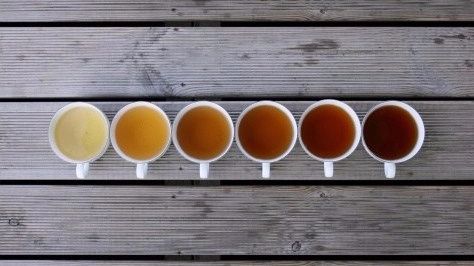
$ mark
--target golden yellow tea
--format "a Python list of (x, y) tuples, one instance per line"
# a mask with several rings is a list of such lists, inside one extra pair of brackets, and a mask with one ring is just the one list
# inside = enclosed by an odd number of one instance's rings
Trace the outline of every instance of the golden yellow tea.
[(267, 160), (276, 158), (282, 155), (291, 145), (293, 137), (293, 129), (291, 121), (283, 111), (273, 106), (262, 105), (254, 108), (247, 112), (243, 117), (240, 122), (239, 128), (237, 133), (241, 144), (245, 151), (252, 156), (258, 159)]
[(180, 147), (187, 155), (200, 160), (209, 160), (215, 158), (221, 154), (226, 150), (232, 134), (232, 130), (225, 115), (214, 108), (207, 106), (200, 106), (189, 110), (181, 118), (177, 127), (177, 137)]
[(136, 160), (149, 160), (162, 153), (168, 144), (170, 136), (170, 127), (167, 118), (153, 108), (144, 106), (137, 106), (126, 111), (119, 119), (116, 125), (115, 132), (115, 137), (117, 145), (124, 154)]
[(57, 147), (60, 152), (67, 157), (73, 160), (80, 161), (87, 161), (99, 155), (107, 144), (108, 136), (108, 124), (101, 112), (89, 107), (75, 107), (63, 113), (58, 119), (54, 129), (54, 139)]

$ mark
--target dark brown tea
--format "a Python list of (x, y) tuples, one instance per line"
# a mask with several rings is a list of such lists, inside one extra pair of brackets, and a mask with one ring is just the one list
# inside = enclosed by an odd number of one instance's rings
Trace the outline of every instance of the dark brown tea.
[(261, 106), (257, 106), (246, 113), (241, 120), (238, 130), (238, 136), (241, 144), (245, 151), (252, 156), (258, 159), (267, 160), (278, 158), (280, 156), (290, 147), (293, 137), (293, 129), (291, 121), (284, 112), (273, 106), (263, 105)]
[(339, 157), (348, 151), (354, 142), (356, 128), (351, 117), (343, 108), (329, 104), (325, 104), (316, 107), (306, 114), (301, 125), (301, 140), (308, 151), (317, 157), (327, 159)]
[(383, 106), (372, 112), (366, 119), (363, 130), (364, 141), (371, 152), (381, 159), (390, 160), (394, 160), (402, 158), (410, 153), (416, 145), (418, 134), (417, 126), (416, 122), (409, 112), (397, 106)]

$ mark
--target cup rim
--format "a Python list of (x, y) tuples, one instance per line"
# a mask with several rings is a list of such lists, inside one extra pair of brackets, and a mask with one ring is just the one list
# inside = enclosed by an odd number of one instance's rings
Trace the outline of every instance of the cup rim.
[[(224, 156), (228, 152), (232, 145), (234, 138), (234, 126), (231, 118), (227, 111), (224, 108), (217, 104), (209, 101), (198, 101), (189, 104), (180, 110), (175, 117), (173, 122), (172, 129), (172, 140), (175, 147), (180, 154), (186, 159), (192, 162), (201, 164), (202, 163), (210, 163), (218, 160)], [(180, 121), (184, 115), (188, 112), (193, 109), (201, 106), (205, 106), (210, 107), (220, 112), (227, 120), (230, 132), (230, 137), (225, 149), (218, 155), (210, 159), (204, 160), (193, 157), (188, 154), (181, 148), (177, 135), (177, 128)]]
[[(290, 110), (283, 105), (279, 103), (272, 101), (266, 100), (262, 100), (264, 101), (259, 101), (252, 104), (246, 107), (241, 113), (238, 118), (236, 122), (235, 131), (236, 131), (235, 135), (236, 143), (241, 152), (248, 158), (256, 162), (261, 163), (272, 163), (280, 160), (284, 158), (291, 152), (295, 145), (298, 136), (296, 120)], [(263, 159), (257, 158), (251, 155), (245, 150), (240, 141), (238, 132), (240, 125), (241, 121), (246, 114), (251, 110), (259, 106), (266, 106), (264, 105), (275, 107), (283, 112), (287, 116), (290, 121), (293, 130), (293, 134), (291, 142), (287, 149), (279, 156), (275, 158), (269, 159)]]
[[(137, 164), (149, 163), (154, 161), (163, 156), (169, 148), (171, 140), (171, 127), (169, 119), (165, 112), (161, 108), (154, 104), (150, 102), (140, 101), (130, 103), (122, 107), (115, 115), (113, 119), (111, 124), (110, 135), (111, 142), (114, 149), (120, 157), (130, 162)], [(142, 106), (149, 107), (157, 112), (162, 115), (165, 119), (167, 123), (168, 127), (168, 139), (166, 144), (160, 152), (153, 157), (145, 160), (138, 160), (129, 156), (124, 153), (118, 145), (115, 134), (117, 124), (120, 119), (123, 115), (125, 113), (132, 109), (138, 107)]]
[[(298, 138), (301, 146), (306, 153), (312, 158), (319, 161), (324, 162), (336, 162), (346, 158), (352, 154), (355, 150), (359, 144), (361, 136), (361, 124), (359, 119), (355, 111), (347, 104), (341, 101), (336, 100), (332, 99), (325, 99), (316, 102), (307, 107), (300, 117), (298, 125)], [(355, 135), (351, 146), (346, 152), (339, 156), (334, 158), (324, 158), (317, 156), (308, 150), (302, 139), (301, 134), (301, 130), (302, 124), (305, 118), (309, 112), (322, 105), (333, 105), (341, 108), (351, 117), (355, 130)]]
[[(385, 163), (399, 163), (404, 162), (412, 158), (418, 153), (421, 148), (424, 141), (425, 135), (425, 130), (424, 123), (419, 113), (412, 107), (404, 102), (391, 100), (380, 103), (371, 108), (366, 114), (362, 122), (362, 141), (364, 148), (370, 156), (380, 162)], [(367, 146), (363, 132), (364, 126), (367, 119), (371, 113), (380, 108), (385, 106), (396, 106), (401, 108), (408, 112), (412, 117), (414, 119), (417, 126), (418, 134), (417, 142), (411, 151), (406, 155), (398, 159), (392, 160), (387, 160), (379, 157), (372, 152)]]
[[(100, 109), (93, 105), (85, 102), (73, 102), (64, 106), (57, 110), (51, 119), (48, 131), (48, 137), (51, 148), (56, 155), (61, 159), (69, 163), (78, 164), (90, 163), (97, 160), (105, 154), (110, 145), (110, 139), (109, 135), (110, 131), (110, 123), (106, 115)], [(93, 157), (89, 159), (85, 160), (74, 160), (62, 153), (58, 147), (54, 137), (54, 130), (60, 117), (65, 113), (70, 110), (77, 107), (85, 107), (90, 108), (98, 112), (101, 116), (106, 124), (106, 140), (100, 152)]]

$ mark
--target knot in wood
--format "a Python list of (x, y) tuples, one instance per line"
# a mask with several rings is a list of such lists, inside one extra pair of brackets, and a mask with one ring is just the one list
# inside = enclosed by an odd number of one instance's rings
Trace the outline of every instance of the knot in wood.
[(20, 224), (20, 220), (16, 218), (12, 218), (8, 220), (8, 224), (11, 226), (19, 226)]
[(295, 241), (292, 245), (291, 248), (293, 252), (296, 252), (300, 250), (301, 248), (301, 243), (299, 241)]

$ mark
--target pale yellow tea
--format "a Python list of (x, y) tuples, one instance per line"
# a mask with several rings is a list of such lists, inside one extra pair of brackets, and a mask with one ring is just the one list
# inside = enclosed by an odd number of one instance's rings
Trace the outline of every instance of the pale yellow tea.
[(154, 109), (144, 106), (139, 106), (128, 110), (121, 116), (116, 125), (115, 134), (117, 145), (124, 154), (136, 160), (149, 160), (162, 153), (168, 144), (170, 136), (170, 127), (167, 118)]
[(100, 112), (90, 107), (75, 107), (63, 113), (58, 119), (54, 129), (54, 135), (56, 146), (61, 153), (72, 160), (81, 161), (86, 161), (95, 157), (101, 153), (107, 144), (108, 134), (108, 123)]

